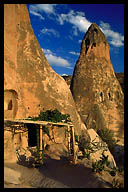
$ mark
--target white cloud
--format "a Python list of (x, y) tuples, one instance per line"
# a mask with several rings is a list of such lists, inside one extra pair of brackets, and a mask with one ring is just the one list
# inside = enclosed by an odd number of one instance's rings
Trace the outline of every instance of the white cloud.
[[(92, 23), (85, 17), (85, 13), (83, 12), (71, 10), (66, 14), (62, 13), (63, 14), (58, 14), (55, 9), (55, 6), (56, 8), (57, 4), (32, 4), (34, 5), (30, 5), (29, 8), (30, 13), (34, 15), (39, 17), (40, 19), (44, 20), (44, 17), (40, 14), (43, 12), (44, 12), (49, 15), (48, 16), (52, 15), (52, 19), (54, 14), (56, 20), (61, 24), (59, 25), (64, 25), (65, 22), (72, 24), (73, 30), (73, 34), (76, 36), (78, 36), (78, 31), (85, 33), (88, 29), (89, 27)], [(120, 47), (123, 46), (124, 36), (121, 34), (112, 30), (110, 24), (105, 22), (101, 21), (99, 26), (100, 28), (106, 36), (110, 44), (116, 47)], [(53, 29), (47, 29), (45, 28), (41, 30), (41, 33), (50, 35), (51, 33), (55, 36), (58, 37), (60, 36), (58, 32)], [(80, 40), (77, 42), (81, 43)]]
[(110, 45), (111, 44), (116, 47), (120, 47), (124, 45), (123, 42), (119, 41), (121, 40), (114, 39), (110, 41)]
[[(57, 19), (60, 24), (61, 25), (62, 25), (66, 22), (67, 22), (73, 25), (73, 33), (76, 37), (78, 34), (78, 30), (85, 33), (88, 29), (89, 27), (92, 23), (86, 18), (84, 13), (82, 12), (75, 11), (77, 12), (73, 11), (75, 10), (70, 10), (69, 13), (65, 14), (61, 13), (63, 14), (58, 15), (58, 19)], [(102, 20), (100, 23), (100, 27), (103, 32), (109, 40), (110, 44), (111, 44), (116, 47), (118, 47), (123, 46), (124, 36), (121, 34), (112, 30), (110, 24), (108, 23), (104, 23)], [(80, 40), (79, 43), (81, 43)]]
[(78, 35), (78, 31), (76, 26), (73, 26), (73, 33), (76, 37)]
[(46, 54), (53, 54), (51, 50), (47, 49), (43, 49), (42, 47), (42, 49), (45, 55)]
[(80, 53), (72, 51), (68, 52), (73, 55), (75, 55), (79, 56), (80, 54)]
[(100, 23), (100, 28), (106, 36), (106, 37), (110, 39), (109, 41), (110, 43), (111, 44), (116, 47), (118, 47), (123, 46), (124, 42), (123, 44), (124, 38), (125, 37), (121, 34), (112, 30), (110, 24), (108, 23), (104, 23), (102, 20)]
[(50, 65), (56, 66), (63, 67), (67, 68), (72, 69), (72, 68), (69, 62), (67, 62), (69, 61), (59, 56), (56, 56), (52, 51), (48, 49), (44, 49), (42, 48), (43, 51)]
[(71, 69), (73, 68), (71, 67), (69, 62), (65, 59), (61, 58), (63, 57), (58, 57), (51, 54), (47, 54), (45, 55), (48, 60), (48, 62), (52, 65), (56, 66), (65, 67)]
[(44, 12), (48, 14), (55, 14), (55, 9), (53, 8), (57, 5), (55, 4), (34, 4), (29, 6), (29, 10), (30, 12), (33, 11), (37, 13), (38, 13), (41, 12), (39, 13)]
[[(72, 24), (73, 24), (73, 26), (75, 30), (77, 29), (78, 30), (81, 32), (84, 32), (85, 33), (90, 25), (91, 25), (91, 22), (87, 20), (84, 13), (82, 12), (78, 12), (78, 11), (76, 12), (72, 10), (68, 13), (66, 14), (60, 14), (58, 17), (58, 22), (62, 25), (65, 23), (63, 22), (68, 22)], [(77, 32), (75, 31), (76, 32), (74, 32), (76, 36)]]
[(38, 35), (44, 34), (48, 35), (52, 34), (56, 37), (60, 37), (59, 32), (54, 29), (50, 29), (44, 28), (40, 31), (40, 34)]
[(69, 76), (66, 74), (61, 74), (61, 76)]
[(34, 11), (30, 10), (30, 13), (35, 16), (37, 16), (42, 20), (44, 20), (44, 17), (40, 14)]
[(108, 23), (104, 23), (102, 20), (100, 23), (101, 30), (102, 28), (103, 30), (106, 29), (110, 29), (110, 24)]

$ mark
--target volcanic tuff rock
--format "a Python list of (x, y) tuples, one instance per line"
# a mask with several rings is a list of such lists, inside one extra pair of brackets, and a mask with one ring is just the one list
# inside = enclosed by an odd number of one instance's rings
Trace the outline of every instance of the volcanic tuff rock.
[(123, 91), (124, 93), (124, 73), (122, 72), (118, 73), (115, 73), (116, 77), (118, 80), (120, 84)]
[(123, 125), (123, 119), (124, 115), (123, 104), (124, 96), (120, 85), (115, 75), (112, 64), (110, 60), (109, 51), (109, 45), (104, 34), (99, 28), (95, 22), (89, 28), (82, 41), (81, 48), (80, 56), (75, 66), (71, 83), (71, 89), (76, 105), (78, 111), (83, 121), (87, 124), (87, 128), (93, 128), (97, 129), (108, 128), (114, 131), (114, 137), (120, 140), (120, 143), (123, 143), (124, 134)]
[[(115, 73), (116, 77), (120, 84), (123, 91), (124, 93), (124, 73), (122, 72), (118, 73)], [(70, 87), (72, 78), (72, 75), (68, 75), (66, 76), (62, 76), (65, 80), (69, 87)]]
[(69, 87), (70, 87), (71, 83), (72, 75), (67, 75), (69, 76), (62, 76), (65, 80)]
[(37, 116), (41, 111), (45, 111), (49, 109), (58, 109), (62, 113), (70, 114), (71, 120), (75, 127), (76, 134), (81, 134), (81, 130), (85, 135), (85, 137), (89, 139), (88, 133), (86, 132), (86, 128), (84, 124), (81, 120), (79, 115), (76, 110), (74, 101), (71, 93), (64, 79), (54, 72), (43, 53), (41, 48), (34, 34), (30, 21), (28, 11), (26, 5), (22, 4), (5, 4), (4, 7), (4, 65), (4, 88), (5, 92), (4, 97), (4, 111), (5, 119), (14, 118), (25, 118), (29, 116)]

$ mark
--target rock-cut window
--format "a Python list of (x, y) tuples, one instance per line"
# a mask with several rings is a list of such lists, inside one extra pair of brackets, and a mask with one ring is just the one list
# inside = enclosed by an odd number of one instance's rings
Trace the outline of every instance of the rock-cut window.
[(108, 96), (110, 100), (111, 96), (110, 92), (109, 91)]
[(95, 27), (94, 32), (98, 33), (98, 31)]
[(96, 47), (96, 43), (93, 43), (91, 47), (91, 49), (94, 47)]
[(88, 37), (85, 41), (86, 50), (86, 54), (87, 53), (90, 43), (90, 39), (89, 41)]
[(12, 100), (10, 100), (8, 106), (8, 110), (12, 110)]

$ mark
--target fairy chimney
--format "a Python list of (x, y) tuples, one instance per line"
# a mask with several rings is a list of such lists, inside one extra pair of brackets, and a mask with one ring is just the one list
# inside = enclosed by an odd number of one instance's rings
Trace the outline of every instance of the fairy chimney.
[(77, 111), (78, 111), (83, 121), (84, 121), (88, 128), (92, 128), (99, 129), (108, 128), (114, 131), (114, 137), (120, 140), (121, 143), (123, 143), (124, 134), (123, 123), (123, 119), (124, 113), (123, 104), (124, 96), (120, 85), (115, 75), (112, 64), (110, 59), (109, 50), (109, 45), (107, 40), (105, 36), (95, 22), (89, 28), (82, 41), (81, 47), (80, 56), (75, 66), (71, 83), (71, 91), (76, 104)]

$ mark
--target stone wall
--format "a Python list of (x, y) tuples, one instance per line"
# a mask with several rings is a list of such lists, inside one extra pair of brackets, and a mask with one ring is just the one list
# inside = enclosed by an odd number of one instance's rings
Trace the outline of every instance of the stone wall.
[(5, 131), (4, 129), (4, 161), (7, 162), (16, 162), (18, 160), (16, 151), (17, 149), (19, 150), (23, 150), (25, 151), (27, 149), (28, 145), (28, 136), (27, 132), (21, 132), (13, 134), (12, 130), (8, 127), (9, 128), (6, 127)]

